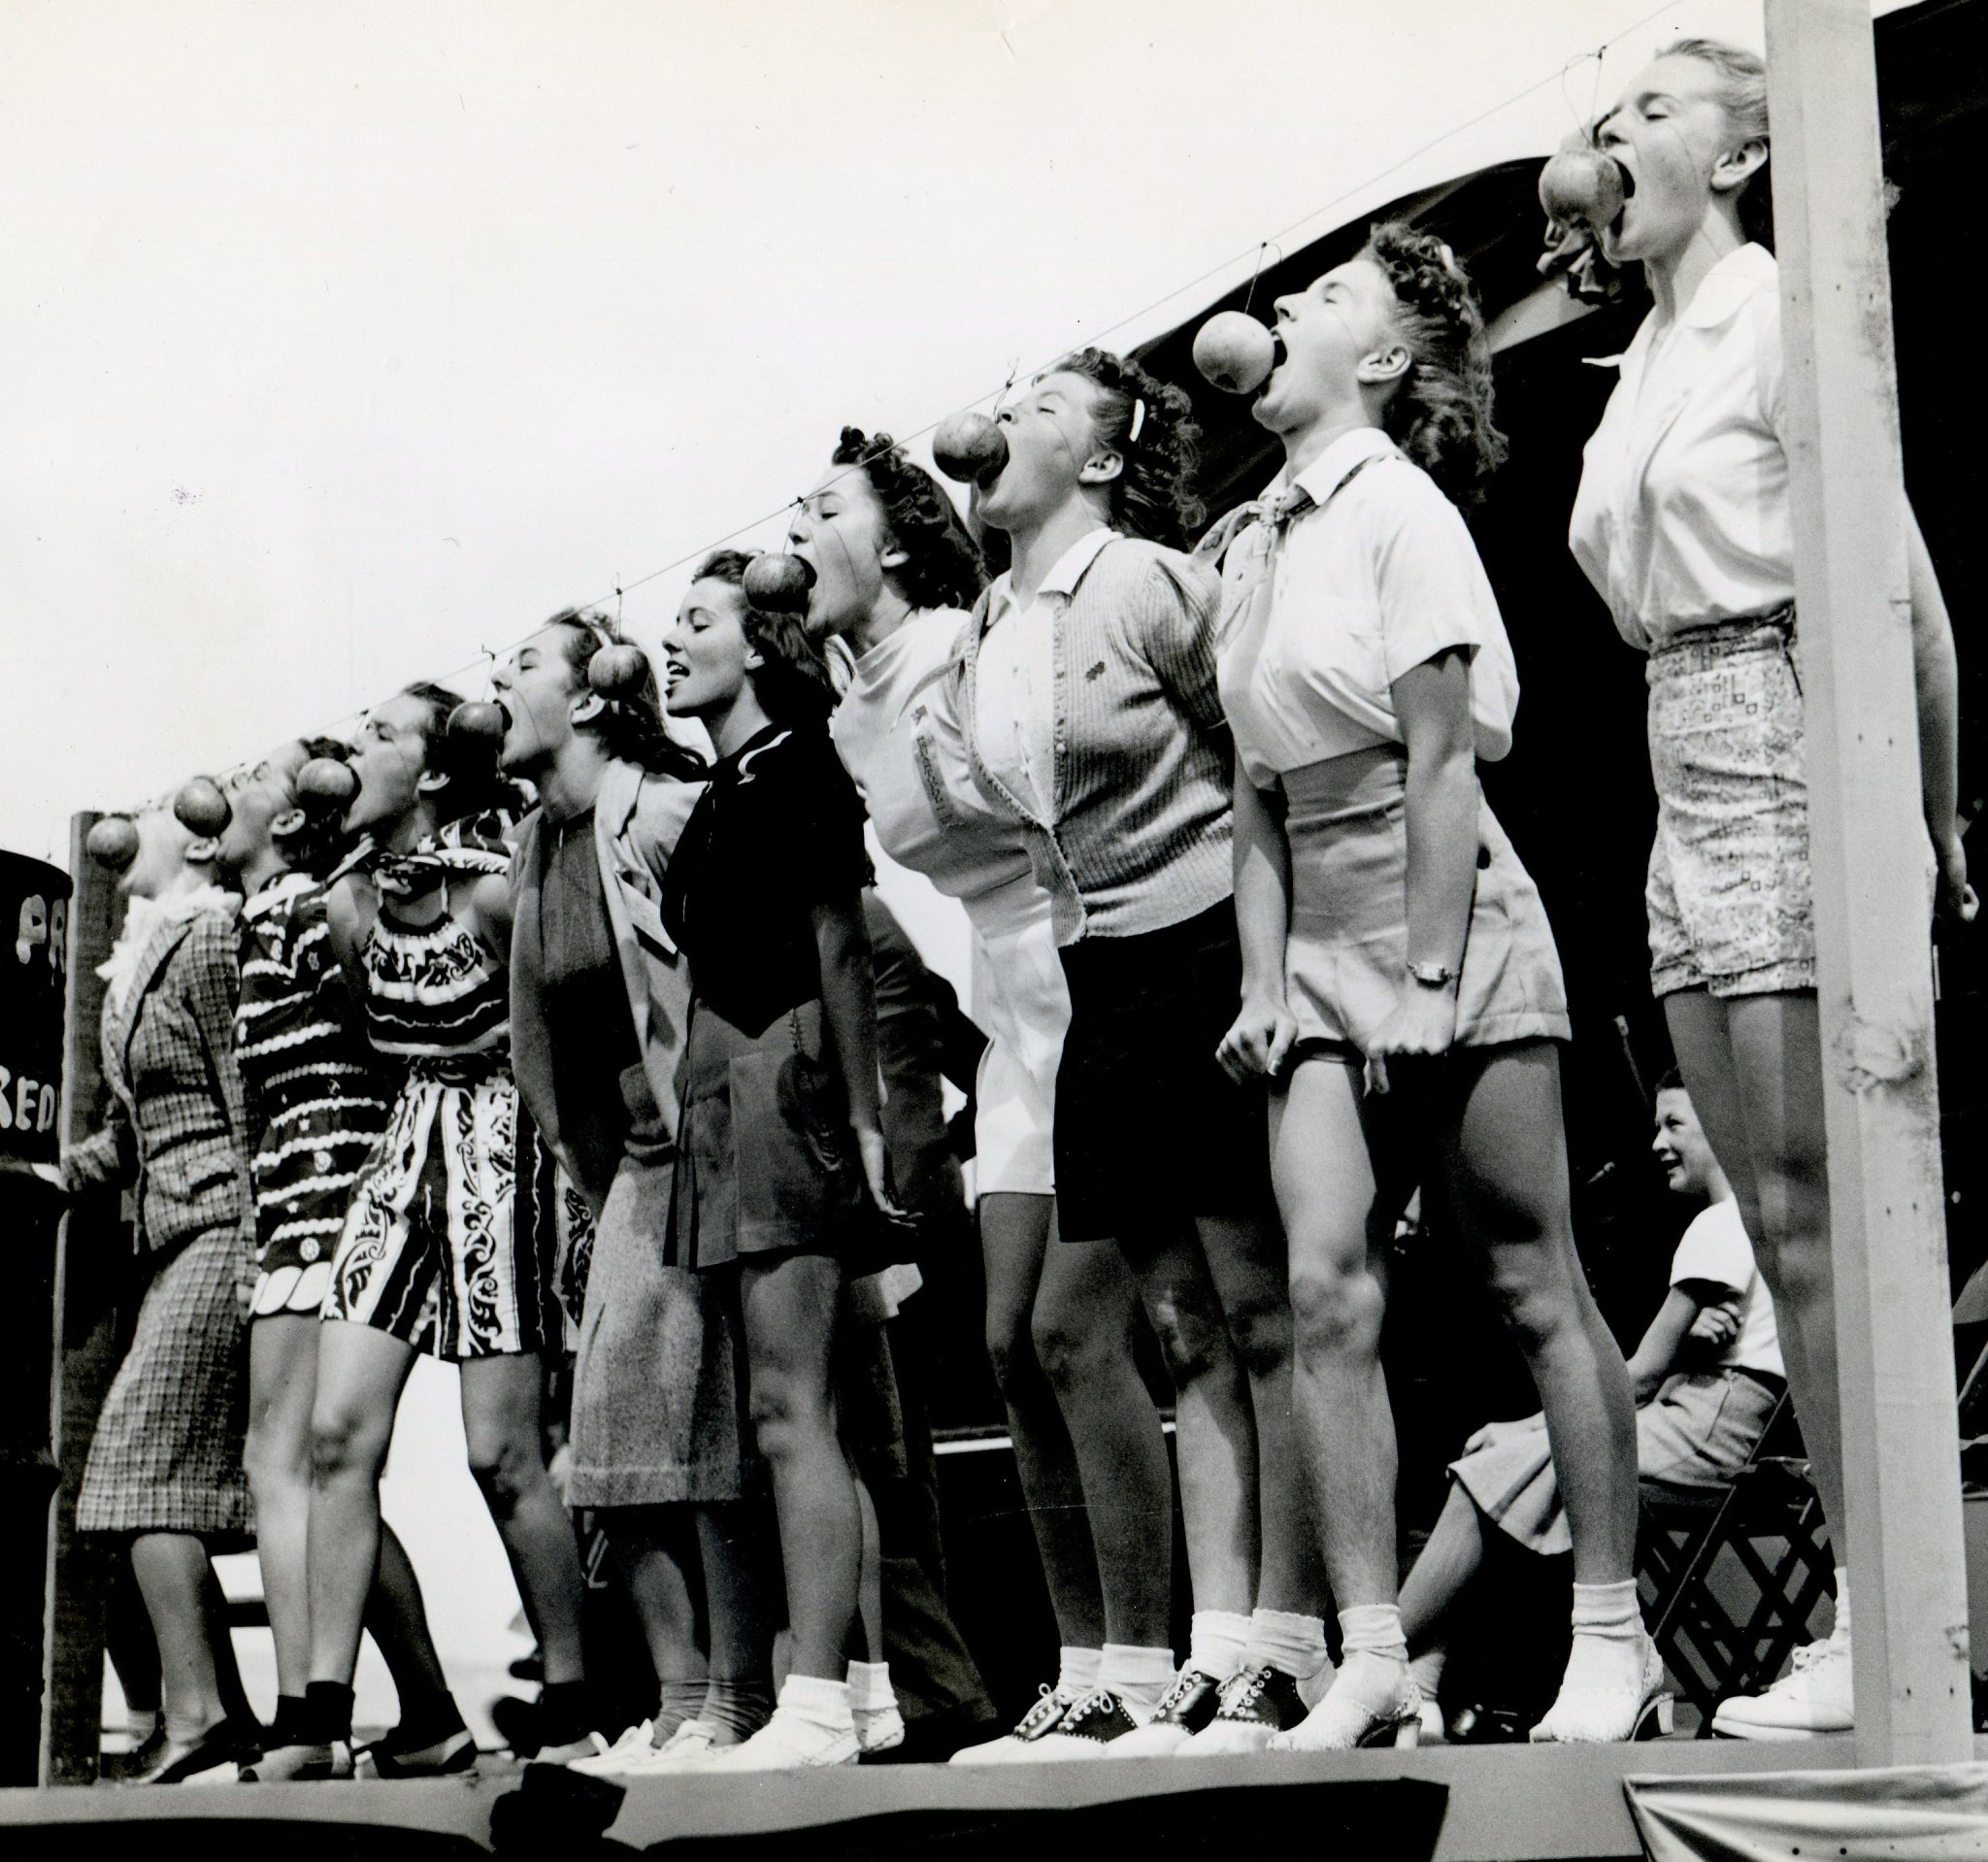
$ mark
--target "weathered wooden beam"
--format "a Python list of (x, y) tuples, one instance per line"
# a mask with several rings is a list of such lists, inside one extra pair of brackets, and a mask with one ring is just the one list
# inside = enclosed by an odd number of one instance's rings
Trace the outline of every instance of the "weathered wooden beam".
[(1803, 665), (1845, 1479), (1855, 1627), (1853, 1653), (1859, 1760), (1865, 1764), (1949, 1762), (1971, 1758), (1966, 1596), (1937, 1094), (1915, 692), (1872, 32), (1869, 0), (1766, 0), (1773, 181), (1787, 374), (1786, 403)]
[[(103, 1271), (122, 1250), (116, 1201), (98, 1195), (63, 1215), (58, 1243), (53, 1309), (54, 1355), (51, 1429), (62, 1479), (51, 1519), (46, 1603), (46, 1660), (42, 1734), (42, 1782), (89, 1782), (96, 1777), (102, 1713), (105, 1633), (113, 1568), (108, 1550), (74, 1530), (75, 1501), (89, 1442), (124, 1344), (106, 1286), (118, 1279)], [(87, 813), (73, 816), (69, 854), (73, 890), (70, 908), (60, 1128), (65, 1145), (86, 1136), (101, 1114), (103, 1095), (98, 1032), (105, 985), (97, 974), (122, 918), (122, 903), (110, 877), (83, 853), (83, 841), (97, 815)]]

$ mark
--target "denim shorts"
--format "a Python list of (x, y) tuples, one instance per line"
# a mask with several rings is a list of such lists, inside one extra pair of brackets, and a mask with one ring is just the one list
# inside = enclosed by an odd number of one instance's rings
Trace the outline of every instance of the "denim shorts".
[(1648, 744), (1659, 813), (1646, 887), (1653, 991), (1659, 996), (1689, 988), (1707, 988), (1718, 997), (1814, 989), (1816, 981), (1802, 686), (1793, 608), (1774, 615), (1686, 631), (1650, 653)]

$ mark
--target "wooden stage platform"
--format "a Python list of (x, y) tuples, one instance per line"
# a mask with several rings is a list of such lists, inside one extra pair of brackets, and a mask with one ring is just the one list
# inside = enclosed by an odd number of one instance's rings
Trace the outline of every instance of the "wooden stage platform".
[[(211, 1855), (252, 1854), (278, 1862), (345, 1854), (368, 1862), (423, 1854), (472, 1856), (494, 1846), (503, 1853), (576, 1856), (592, 1852), (583, 1803), (614, 1815), (605, 1834), (614, 1846), (770, 1854), (788, 1849), (814, 1862), (848, 1856), (969, 1855), (997, 1838), (1004, 1854), (1075, 1837), (1094, 1853), (1117, 1826), (1138, 1843), (1131, 1821), (1116, 1826), (1110, 1807), (1135, 1805), (1141, 1833), (1160, 1824), (1172, 1853), (1203, 1853), (1201, 1835), (1315, 1829), (1322, 1837), (1343, 1815), (1367, 1826), (1387, 1800), (1413, 1806), (1415, 1821), (1441, 1814), (1436, 1862), (1576, 1862), (1641, 1855), (1621, 1789), (1624, 1777), (1820, 1771), (1852, 1765), (1848, 1739), (1781, 1746), (1681, 1740), (1603, 1747), (1441, 1746), (1398, 1753), (1016, 1765), (967, 1770), (907, 1764), (746, 1779), (689, 1776), (635, 1783), (616, 1806), (605, 1791), (561, 1796), (588, 1782), (507, 1764), (460, 1780), (161, 1789), (116, 1786), (0, 1792), (0, 1852), (22, 1861), (135, 1852), (134, 1844)], [(1411, 1789), (1397, 1796), (1392, 1781), (1408, 1779), (1445, 1790)], [(194, 1826), (168, 1837), (160, 1824)]]

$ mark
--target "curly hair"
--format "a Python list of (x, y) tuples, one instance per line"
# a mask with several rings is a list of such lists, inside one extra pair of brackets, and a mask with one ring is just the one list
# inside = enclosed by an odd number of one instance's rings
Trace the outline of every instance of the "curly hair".
[(884, 514), (891, 540), (906, 552), (907, 562), (884, 573), (914, 609), (972, 608), (986, 579), (981, 555), (948, 496), (930, 474), (914, 464), (887, 432), (867, 437), (859, 427), (845, 425), (830, 463), (861, 468)]
[(465, 701), (452, 689), (428, 682), (415, 682), (403, 688), (403, 694), (422, 702), (428, 714), (423, 729), (425, 770), (447, 779), (438, 804), (438, 826), (493, 811), (521, 812), (525, 793), (498, 771), (496, 747), (447, 731), (448, 716)]
[[(1740, 140), (1768, 139), (1770, 133), (1766, 65), (1757, 53), (1730, 43), (1704, 37), (1687, 37), (1659, 55), (1689, 58), (1708, 68), (1717, 80), (1716, 97), (1726, 115), (1731, 132)], [(1742, 186), (1736, 204), (1741, 229), (1749, 240), (1773, 249), (1773, 190), (1766, 163)]]
[(1113, 529), (1184, 549), (1198, 533), (1207, 513), (1194, 488), (1201, 434), (1186, 392), (1154, 377), (1135, 361), (1093, 347), (1065, 354), (1043, 374), (1073, 373), (1092, 385), (1092, 419), (1100, 444), (1120, 453), (1124, 469), (1110, 486), (1110, 521)]
[[(826, 719), (838, 702), (827, 660), (797, 616), (759, 610), (746, 603), (741, 625), (747, 645), (760, 652), (763, 664), (749, 675), (759, 704), (773, 721), (786, 725)], [(757, 553), (726, 549), (715, 551), (699, 567), (693, 580), (717, 580), (742, 590), (746, 570)]]
[(1383, 426), (1400, 447), (1459, 506), (1479, 501), (1484, 482), (1506, 457), (1507, 442), (1493, 423), (1491, 355), (1482, 313), (1470, 281), (1444, 243), (1399, 220), (1375, 225), (1361, 255), (1384, 274), (1397, 300), (1392, 325), (1408, 351), (1411, 362), (1384, 410)]
[[(663, 721), (660, 692), (652, 668), (644, 654), (646, 672), (640, 688), (630, 696), (604, 701), (600, 715), (574, 727), (598, 737), (609, 757), (635, 764), (647, 772), (685, 781), (701, 781), (707, 767), (695, 751), (671, 737)], [(575, 696), (588, 690), (588, 669), (596, 653), (612, 644), (624, 644), (606, 615), (569, 607), (550, 616), (544, 627), (558, 630)]]

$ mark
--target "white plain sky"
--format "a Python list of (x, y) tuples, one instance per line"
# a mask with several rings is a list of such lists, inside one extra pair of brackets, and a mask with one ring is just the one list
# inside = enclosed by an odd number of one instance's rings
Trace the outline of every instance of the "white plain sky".
[[(1655, 0), (7, 0), (0, 17), (0, 846), (62, 860), (70, 810), (120, 805), (338, 718), (414, 677), (447, 675), (565, 603), (598, 596), (780, 505), (817, 473), (843, 421), (908, 432), (1127, 316), (1620, 32)], [(1312, 235), (1411, 185), (1555, 143), (1596, 93), (1591, 60), (1321, 216)], [(1757, 0), (1670, 6), (1608, 52), (1605, 95), (1678, 29), (1761, 41)], [(630, 631), (653, 646), (684, 584), (678, 570), (627, 597)], [(1120, 331), (1121, 347), (1189, 314), (1249, 269), (1242, 263)]]

